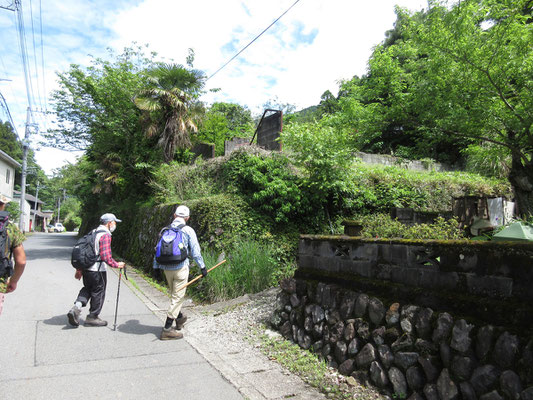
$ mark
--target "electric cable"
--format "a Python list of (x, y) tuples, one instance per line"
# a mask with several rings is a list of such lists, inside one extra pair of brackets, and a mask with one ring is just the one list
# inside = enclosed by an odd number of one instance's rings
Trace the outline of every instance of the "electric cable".
[[(5, 76), (9, 76), (8, 72), (7, 74), (7, 69), (4, 62), (2, 55), (0, 53), (0, 63), (2, 66)], [(16, 96), (14, 91), (13, 86), (10, 80), (7, 80), (8, 82), (9, 89), (13, 99), (16, 99)], [(15, 101), (15, 105), (16, 111), (20, 114), (21, 109), (20, 111), (19, 103)], [(7, 105), (7, 100), (6, 103)]]
[(5, 107), (6, 113), (11, 124), (12, 128), (17, 136), (18, 138), (18, 132), (15, 125), (12, 117), (7, 103), (4, 97), (0, 91), (0, 100), (2, 100), (3, 105), (4, 109)]
[(242, 49), (224, 64), (210, 76), (205, 80), (207, 81), (210, 79), (237, 57), (253, 43), (278, 21), (289, 11), (301, 0), (296, 0), (293, 4), (274, 21), (258, 35)]
[(16, 13), (17, 17), (17, 28), (19, 40), (19, 44), (21, 49), (21, 55), (26, 85), (26, 90), (28, 101), (28, 105), (30, 109), (30, 113), (33, 120), (34, 120), (32, 111), (34, 107), (31, 105), (36, 105), (32, 79), (31, 75), (26, 42), (26, 36), (25, 32), (24, 23), (23, 11), (20, 0), (15, 0), (15, 4), (17, 11)]
[(33, 9), (32, 0), (30, 0), (29, 5), (30, 3), (30, 15), (31, 25), (32, 37), (33, 49), (33, 53), (35, 72), (37, 91), (37, 92), (40, 108), (43, 109), (42, 100), (40, 89), (39, 78), (39, 71), (37, 65), (37, 57), (35, 41), (35, 33), (34, 26), (33, 13)]
[[(44, 64), (45, 66), (44, 57), (44, 46), (43, 37), (42, 16), (42, 0), (39, 0), (39, 9), (40, 31), (41, 53), (41, 64), (43, 80), (42, 79), (43, 85), (44, 102), (45, 106), (45, 113), (47, 113), (47, 99), (46, 84), (45, 73)], [(45, 127), (46, 125), (46, 117), (45, 119)]]

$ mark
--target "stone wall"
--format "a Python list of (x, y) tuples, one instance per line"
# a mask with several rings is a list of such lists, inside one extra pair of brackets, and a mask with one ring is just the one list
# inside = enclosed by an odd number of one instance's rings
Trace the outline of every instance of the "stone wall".
[(257, 129), (257, 145), (265, 149), (270, 150), (277, 151), (281, 151), (282, 147), (281, 143), (279, 140), (282, 129), (282, 115), (281, 110), (262, 119)]
[(369, 164), (377, 164), (381, 165), (402, 167), (410, 170), (421, 171), (435, 171), (439, 172), (446, 171), (451, 171), (455, 169), (448, 165), (440, 163), (427, 161), (411, 160), (404, 159), (404, 158), (380, 154), (371, 154), (362, 152), (358, 152), (354, 155), (363, 162)]
[(226, 140), (224, 143), (224, 155), (226, 156), (230, 154), (235, 150), (240, 147), (249, 145), (250, 141), (250, 138), (240, 138), (236, 137), (231, 140)]
[[(343, 374), (352, 376), (364, 383), (371, 383), (387, 394), (402, 398), (438, 400), (469, 399), (533, 399), (533, 348), (531, 298), (532, 245), (490, 246), (479, 245), (469, 248), (465, 242), (432, 242), (428, 244), (399, 241), (376, 241), (337, 237), (301, 236), (298, 268), (294, 279), (284, 281), (272, 322), (285, 337), (314, 352)], [(503, 285), (497, 278), (507, 279)], [(515, 316), (505, 316), (506, 312)]]
[(215, 157), (215, 146), (214, 144), (204, 143), (195, 143), (191, 150), (193, 154), (194, 153), (196, 157), (200, 156), (206, 159), (210, 159)]
[(299, 244), (297, 276), (318, 280), (326, 278), (334, 282), (347, 282), (351, 287), (385, 296), (392, 295), (397, 299), (435, 308), (443, 308), (478, 319), (506, 325), (531, 326), (532, 322), (533, 306), (533, 244), (501, 242), (442, 241), (366, 239), (343, 236), (324, 236), (302, 235)]

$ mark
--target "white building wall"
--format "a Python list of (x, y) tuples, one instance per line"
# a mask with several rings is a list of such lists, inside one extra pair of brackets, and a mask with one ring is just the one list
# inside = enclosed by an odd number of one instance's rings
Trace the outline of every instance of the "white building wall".
[(13, 195), (15, 176), (15, 169), (2, 160), (0, 158), (0, 193), (6, 196), (11, 199), (13, 199)]

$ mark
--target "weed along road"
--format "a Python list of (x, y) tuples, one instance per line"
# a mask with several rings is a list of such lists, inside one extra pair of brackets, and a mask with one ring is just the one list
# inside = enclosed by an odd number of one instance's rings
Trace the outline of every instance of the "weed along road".
[(80, 282), (74, 279), (74, 270), (70, 264), (70, 253), (76, 239), (72, 233), (43, 234), (37, 233), (29, 237), (24, 244), (28, 260), (26, 268), (16, 291), (6, 296), (3, 312), (0, 316), (0, 371), (1, 399), (156, 399), (165, 398), (188, 399), (243, 399), (236, 388), (231, 385), (199, 354), (184, 340), (160, 341), (161, 322), (125, 284), (121, 286), (117, 329), (113, 332), (113, 324), (118, 282), (118, 274), (109, 271), (106, 300), (100, 317), (108, 321), (108, 327), (83, 327), (88, 307), (83, 309), (79, 328), (68, 327), (66, 314), (71, 307), (81, 286)]

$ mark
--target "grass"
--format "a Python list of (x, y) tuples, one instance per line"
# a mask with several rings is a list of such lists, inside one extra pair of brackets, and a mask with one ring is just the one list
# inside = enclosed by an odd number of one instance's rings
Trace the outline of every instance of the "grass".
[[(340, 376), (332, 371), (323, 360), (320, 360), (318, 356), (310, 351), (301, 349), (298, 345), (287, 340), (281, 337), (272, 337), (265, 334), (259, 336), (261, 344), (261, 350), (270, 360), (275, 361), (295, 375), (297, 375), (310, 385), (316, 388), (323, 393), (330, 399), (341, 400), (353, 399), (364, 400), (373, 400), (382, 398), (375, 390), (366, 388), (356, 383), (353, 377), (347, 378)], [(352, 380), (352, 385), (345, 382)]]
[[(238, 297), (248, 293), (256, 293), (273, 286), (276, 282), (276, 264), (272, 256), (272, 249), (270, 245), (265, 245), (253, 240), (247, 239), (239, 241), (228, 257), (226, 263), (209, 273), (207, 279), (203, 279), (191, 289), (191, 295), (204, 301), (216, 302)], [(202, 254), (207, 267), (217, 264), (217, 254), (208, 251)]]
[[(128, 270), (132, 270), (141, 277), (153, 287), (165, 294), (169, 295), (168, 291), (168, 287), (162, 282), (151, 276), (141, 269), (128, 264)], [(135, 281), (129, 276), (128, 279), (136, 289), (142, 292)]]

